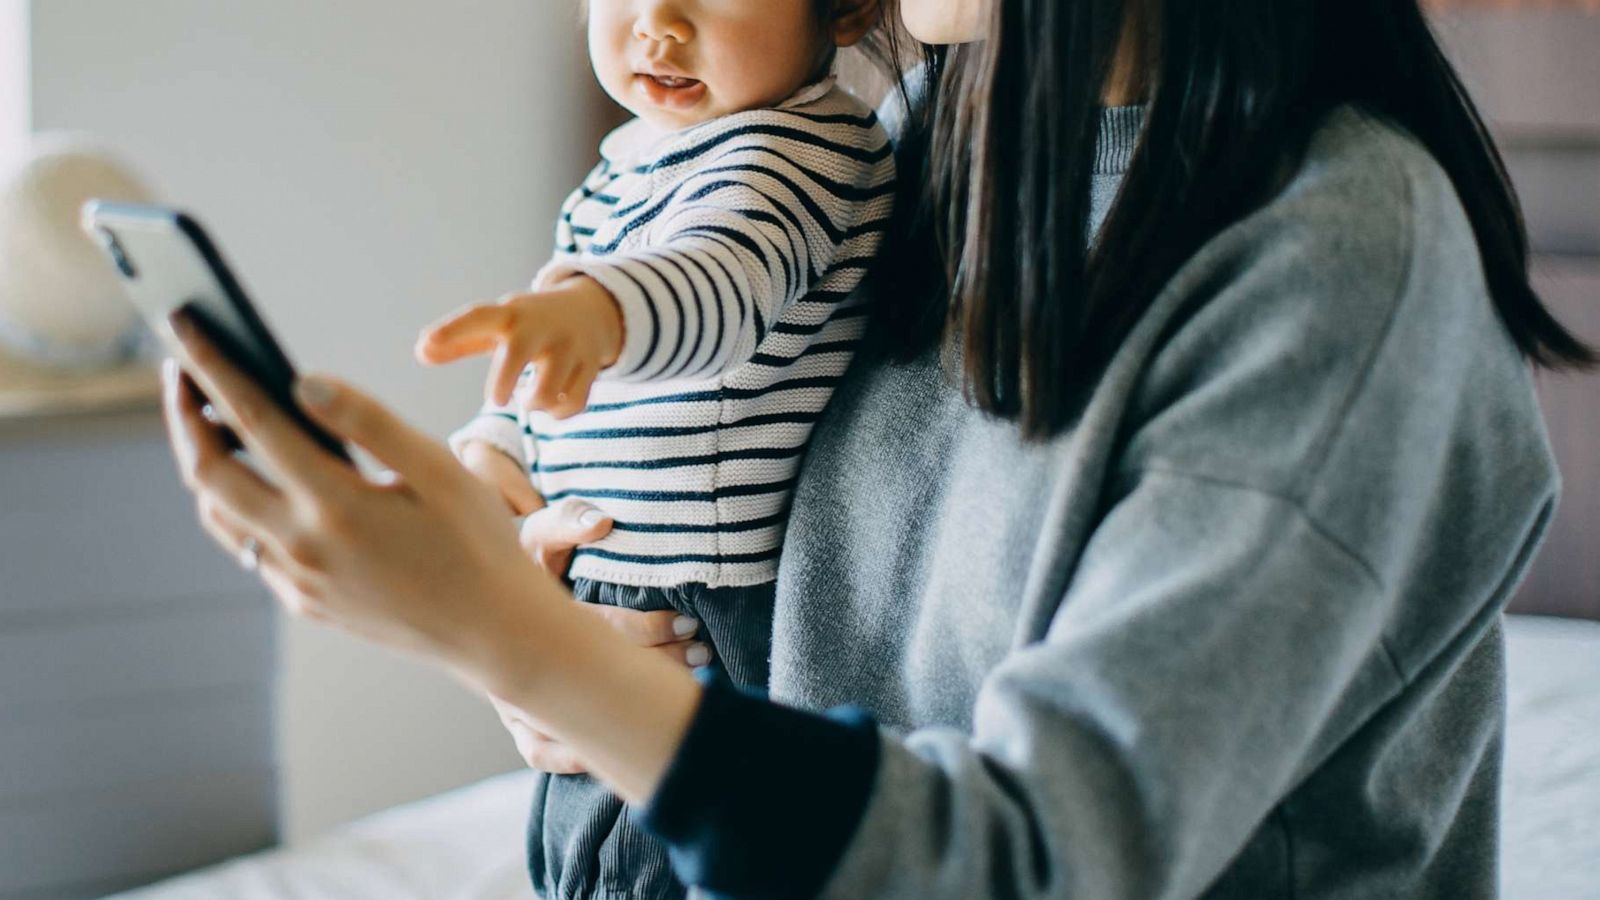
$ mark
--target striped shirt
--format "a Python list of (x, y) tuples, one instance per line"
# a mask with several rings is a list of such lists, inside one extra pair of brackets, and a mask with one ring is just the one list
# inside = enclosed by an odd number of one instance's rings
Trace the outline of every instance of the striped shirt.
[(579, 272), (606, 286), (622, 309), (626, 337), (619, 360), (596, 384), (586, 411), (567, 420), (491, 406), (450, 439), (457, 449), (472, 439), (487, 442), (527, 465), (534, 484), (551, 503), (578, 496), (614, 518), (613, 532), (575, 554), (571, 576), (641, 587), (701, 583), (714, 587), (758, 585), (774, 580), (791, 488), (809, 434), (862, 337), (865, 311), (854, 292), (881, 243), (893, 206), (894, 164), (889, 139), (871, 110), (829, 80), (809, 87), (775, 108), (741, 112), (666, 134), (637, 119), (608, 136), (601, 146), (602, 162), (565, 203), (557, 230), (557, 255), (535, 280), (536, 287)]

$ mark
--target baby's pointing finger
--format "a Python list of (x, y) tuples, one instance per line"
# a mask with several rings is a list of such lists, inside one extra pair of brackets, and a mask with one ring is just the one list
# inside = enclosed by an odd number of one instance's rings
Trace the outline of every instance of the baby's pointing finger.
[(418, 339), (416, 354), (419, 360), (426, 363), (441, 363), (484, 352), (493, 347), (510, 325), (511, 310), (501, 304), (478, 304), (452, 314), (424, 329)]
[(438, 343), (425, 334), (418, 341), (414, 350), (414, 355), (418, 362), (427, 365), (442, 365), (490, 352), (498, 345), (498, 339), (494, 337), (481, 337), (457, 339), (447, 344)]

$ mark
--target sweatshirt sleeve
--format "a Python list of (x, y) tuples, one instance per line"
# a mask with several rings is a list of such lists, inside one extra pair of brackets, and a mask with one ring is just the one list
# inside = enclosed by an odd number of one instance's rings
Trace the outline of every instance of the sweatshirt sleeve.
[(649, 804), (632, 812), (641, 824), (667, 844), (672, 865), (680, 880), (737, 897), (812, 897), (828, 877), (858, 823), (878, 765), (879, 739), (870, 717), (853, 706), (818, 715), (768, 702), (761, 696), (735, 688), (727, 678), (708, 668), (696, 672), (705, 687), (700, 707), (670, 769)]
[(818, 136), (798, 154), (785, 143), (795, 140), (762, 133), (740, 134), (710, 151), (698, 169), (633, 216), (628, 228), (650, 228), (648, 246), (636, 250), (596, 245), (580, 258), (558, 259), (542, 278), (550, 282), (578, 273), (594, 278), (612, 294), (622, 311), (626, 334), (623, 351), (606, 377), (638, 382), (710, 377), (750, 360), (777, 318), (791, 305), (816, 289), (853, 289), (877, 249), (893, 203), (893, 161), (886, 136), (873, 120), (870, 128), (853, 124), (837, 144)]

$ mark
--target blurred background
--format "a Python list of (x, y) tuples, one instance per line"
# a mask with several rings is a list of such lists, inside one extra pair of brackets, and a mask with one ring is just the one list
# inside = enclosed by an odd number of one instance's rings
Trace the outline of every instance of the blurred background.
[[(258, 0), (0, 0), (0, 159), (25, 152), (31, 132), (66, 132), (107, 151), (141, 179), (152, 197), (193, 211), (213, 233), (298, 364), (352, 378), (441, 436), (472, 413), (482, 389), (478, 365), (424, 371), (409, 351), (418, 328), (453, 307), (522, 287), (548, 255), (558, 203), (591, 165), (602, 115), (584, 55), (577, 5), (567, 0), (479, 0), (469, 5), (358, 0), (288, 4)], [(49, 879), (81, 879), (84, 889), (171, 870), (269, 841), (276, 826), (292, 842), (340, 821), (515, 767), (513, 746), (486, 705), (434, 671), (324, 630), (276, 620), (263, 593), (200, 537), (163, 450), (145, 375), (129, 370), (66, 372), (27, 364), (14, 346), (0, 369), (0, 514), (0, 897), (33, 889), (54, 897)], [(86, 846), (121, 850), (101, 865), (83, 861)], [(208, 833), (203, 821), (221, 807), (235, 813)], [(21, 306), (14, 270), (0, 285)], [(276, 750), (247, 751), (248, 739), (274, 740)], [(117, 809), (161, 811), (120, 817)]]
[[(594, 159), (596, 141), (614, 115), (592, 84), (572, 0), (478, 0), (471, 4), (330, 0), (306, 5), (250, 0), (0, 0), (0, 182), (0, 295), (0, 900), (96, 895), (280, 842), (305, 845), (340, 823), (517, 768), (518, 758), (486, 704), (436, 672), (318, 628), (280, 620), (259, 587), (201, 537), (162, 442), (149, 365), (119, 356), (130, 343), (111, 297), (67, 297), (37, 264), (66, 223), (37, 226), (90, 182), (190, 209), (210, 228), (298, 364), (362, 383), (441, 437), (475, 408), (483, 367), (422, 370), (410, 357), (416, 329), (450, 308), (522, 286), (548, 255), (556, 206)], [(1591, 340), (1600, 340), (1600, 17), (1583, 9), (1491, 3), (1438, 11), (1439, 30), (1493, 124), (1528, 206), (1541, 284), (1559, 313)], [(1600, 392), (1594, 380), (1548, 379), (1541, 386), (1568, 484), (1559, 524), (1519, 603), (1524, 611), (1600, 616)], [(494, 838), (515, 861), (515, 830)]]

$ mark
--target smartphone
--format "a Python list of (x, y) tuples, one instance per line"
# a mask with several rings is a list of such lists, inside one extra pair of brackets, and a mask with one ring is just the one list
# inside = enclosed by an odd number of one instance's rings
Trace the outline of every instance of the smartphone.
[(175, 354), (181, 358), (166, 320), (175, 311), (184, 310), (236, 365), (248, 374), (319, 445), (347, 462), (352, 457), (342, 443), (310, 420), (292, 399), (295, 370), (208, 235), (193, 217), (169, 208), (95, 200), (83, 206), (82, 226), (104, 251), (119, 274), (128, 295), (150, 325)]

